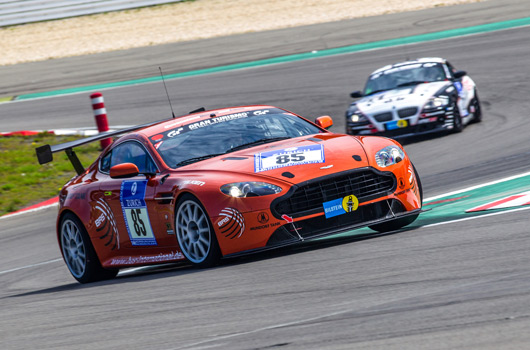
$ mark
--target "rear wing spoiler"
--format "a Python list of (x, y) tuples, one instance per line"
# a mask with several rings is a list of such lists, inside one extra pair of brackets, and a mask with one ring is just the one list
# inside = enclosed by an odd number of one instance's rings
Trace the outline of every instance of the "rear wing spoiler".
[(40, 165), (45, 164), (53, 161), (53, 154), (64, 150), (78, 175), (81, 175), (85, 170), (79, 159), (73, 149), (75, 147), (114, 136), (119, 135), (140, 129), (157, 124), (166, 120), (162, 120), (141, 125), (125, 128), (118, 130), (105, 132), (92, 136), (77, 140), (55, 145), (49, 145), (49, 144), (36, 148), (36, 154)]

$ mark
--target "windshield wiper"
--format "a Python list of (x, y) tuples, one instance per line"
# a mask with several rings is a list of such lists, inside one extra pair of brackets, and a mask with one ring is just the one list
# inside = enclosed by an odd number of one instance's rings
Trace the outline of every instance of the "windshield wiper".
[(425, 83), (425, 81), (409, 81), (411, 82), (401, 83), (403, 84), (398, 84), (397, 87), (401, 87), (408, 86), (417, 85)]
[(182, 161), (176, 164), (176, 167), (178, 167), (186, 165), (203, 160), (218, 156), (222, 155), (225, 153), (220, 153), (218, 154), (212, 154), (196, 157), (190, 158)]
[(263, 144), (269, 143), (282, 140), (288, 139), (291, 137), (276, 137), (274, 138), (267, 138), (261, 139), (247, 143), (236, 146), (226, 151), (226, 153), (228, 153), (247, 148), (258, 145)]

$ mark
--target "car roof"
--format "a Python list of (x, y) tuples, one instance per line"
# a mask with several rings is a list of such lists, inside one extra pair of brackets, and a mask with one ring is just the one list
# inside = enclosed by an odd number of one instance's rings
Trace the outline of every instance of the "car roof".
[(243, 106), (223, 108), (197, 112), (167, 120), (140, 130), (138, 131), (148, 137), (153, 135), (165, 132), (193, 122), (194, 123), (214, 117), (218, 117), (251, 111), (269, 109), (279, 109), (287, 113), (291, 114), (291, 112), (284, 110), (280, 108), (268, 105), (252, 105), (248, 106)]
[(419, 63), (439, 63), (444, 64), (448, 61), (446, 59), (438, 57), (426, 57), (422, 58), (418, 58), (418, 59), (401, 62), (390, 65), (385, 66), (376, 70), (369, 75), (371, 75), (375, 74), (394, 68), (407, 65)]

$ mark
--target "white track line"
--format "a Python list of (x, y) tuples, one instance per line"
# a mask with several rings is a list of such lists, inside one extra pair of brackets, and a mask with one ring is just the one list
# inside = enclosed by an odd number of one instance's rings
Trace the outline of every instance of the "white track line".
[(11, 269), (10, 270), (0, 271), (0, 275), (7, 273), (16, 271), (20, 270), (34, 267), (48, 264), (64, 260), (62, 258), (58, 258), (56, 259), (55, 259), (39, 263), (29, 265)]

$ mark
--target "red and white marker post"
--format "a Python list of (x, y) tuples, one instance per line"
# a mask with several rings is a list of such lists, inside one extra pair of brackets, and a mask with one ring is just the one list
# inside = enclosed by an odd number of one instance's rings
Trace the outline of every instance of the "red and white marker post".
[[(90, 95), (90, 96), (98, 130), (101, 133), (109, 130), (108, 121), (106, 111), (102, 94), (97, 92)], [(104, 149), (113, 142), (111, 138), (101, 139), (100, 143), (103, 150)]]

